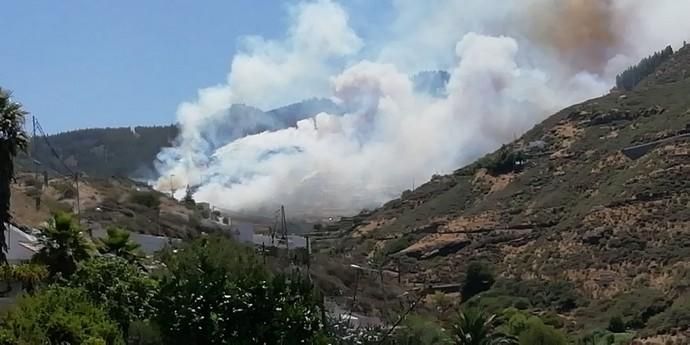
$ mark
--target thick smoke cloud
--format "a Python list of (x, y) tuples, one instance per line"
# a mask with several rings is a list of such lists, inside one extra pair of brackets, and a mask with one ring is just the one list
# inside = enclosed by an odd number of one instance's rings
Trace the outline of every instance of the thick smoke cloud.
[[(267, 213), (284, 203), (294, 214), (317, 215), (343, 214), (378, 205), (436, 173), (448, 172), (509, 141), (563, 106), (608, 92), (615, 74), (634, 61), (667, 44), (678, 44), (690, 30), (682, 17), (690, 8), (690, 2), (667, 0), (656, 1), (540, 0), (507, 1), (487, 6), (486, 1), (434, 0), (427, 1), (405, 0), (393, 1), (398, 16), (385, 31), (391, 34), (385, 45), (363, 49), (365, 44), (348, 22), (348, 13), (334, 1), (324, 0), (299, 4), (290, 10), (291, 26), (284, 41), (269, 41), (256, 37), (246, 39), (246, 49), (234, 57), (227, 84), (200, 90), (197, 101), (182, 104), (177, 112), (182, 130), (176, 146), (160, 153), (161, 187), (168, 186), (169, 177), (174, 174), (175, 185), (193, 184), (199, 187), (194, 197), (228, 209)], [(231, 104), (242, 103), (268, 108), (314, 96), (329, 96), (347, 112), (343, 115), (323, 113), (298, 122), (297, 126), (236, 138), (220, 148), (209, 144), (206, 134), (230, 114)], [(444, 98), (416, 92), (410, 75), (425, 69), (446, 69), (451, 75)], [(255, 126), (256, 121), (237, 117), (235, 127)], [(667, 36), (657, 33), (659, 26), (669, 29)], [(676, 18), (680, 24), (669, 26)]]

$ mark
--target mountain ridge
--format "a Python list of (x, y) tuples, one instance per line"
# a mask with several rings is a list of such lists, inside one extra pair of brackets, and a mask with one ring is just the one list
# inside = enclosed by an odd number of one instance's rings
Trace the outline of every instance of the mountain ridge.
[[(78, 129), (49, 135), (34, 142), (34, 146), (30, 148), (30, 154), (41, 164), (37, 167), (27, 155), (20, 157), (19, 166), (21, 171), (44, 170), (52, 174), (63, 175), (76, 171), (97, 177), (121, 176), (137, 179), (151, 179), (157, 176), (154, 165), (157, 156), (163, 148), (172, 146), (179, 132), (178, 126), (174, 125), (118, 127)], [(297, 121), (324, 112), (343, 114), (337, 105), (328, 99), (312, 98), (264, 112), (257, 108), (241, 104), (234, 104), (224, 116), (235, 121), (219, 121), (222, 125), (216, 126), (204, 134), (211, 148), (217, 148), (238, 137), (263, 131), (279, 129), (295, 125)], [(238, 129), (234, 124), (238, 121), (244, 122), (244, 126)]]

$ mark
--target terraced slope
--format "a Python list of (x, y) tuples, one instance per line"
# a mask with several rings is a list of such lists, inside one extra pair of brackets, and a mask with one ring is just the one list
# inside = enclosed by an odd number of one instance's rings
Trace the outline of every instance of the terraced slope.
[[(678, 326), (669, 314), (676, 304), (690, 300), (687, 290), (690, 265), (690, 140), (686, 135), (690, 130), (690, 46), (685, 46), (631, 92), (615, 92), (564, 109), (533, 128), (516, 141), (470, 165), (445, 176), (437, 176), (427, 183), (376, 210), (342, 221), (337, 227), (341, 237), (336, 251), (357, 260), (384, 254), (392, 270), (397, 257), (403, 261), (409, 283), (425, 280), (437, 283), (456, 283), (462, 280), (467, 262), (479, 259), (490, 261), (502, 278), (523, 284), (563, 281), (572, 286), (577, 300), (557, 311), (571, 322), (574, 329), (606, 325), (596, 315), (596, 308), (622, 300), (631, 294), (643, 294), (635, 311), (623, 312), (626, 322), (647, 309), (646, 303), (661, 303), (661, 307), (648, 312), (634, 327), (659, 332), (672, 327), (690, 327), (690, 317)], [(622, 152), (625, 148), (652, 142), (643, 146)], [(560, 309), (547, 303), (545, 309)]]

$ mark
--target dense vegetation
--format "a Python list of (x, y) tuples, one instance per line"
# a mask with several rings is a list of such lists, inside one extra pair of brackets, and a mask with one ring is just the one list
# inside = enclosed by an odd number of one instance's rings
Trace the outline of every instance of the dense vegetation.
[[(60, 174), (68, 174), (69, 170), (85, 172), (90, 175), (103, 177), (116, 176), (129, 176), (143, 178), (154, 176), (154, 169), (153, 162), (162, 147), (170, 146), (179, 131), (175, 125), (147, 127), (85, 129), (66, 132), (49, 136), (47, 141), (41, 138), (32, 142), (31, 153), (42, 163), (41, 168)], [(25, 168), (32, 169), (30, 162), (24, 162)]]
[(620, 89), (629, 91), (634, 89), (644, 78), (651, 74), (665, 61), (672, 56), (674, 52), (671, 46), (667, 46), (666, 48), (660, 51), (656, 52), (652, 55), (642, 60), (636, 65), (630, 67), (616, 77), (616, 86)]
[[(309, 344), (317, 345), (394, 344), (421, 345), (444, 344), (533, 344), (532, 339), (539, 339), (544, 344), (561, 345), (565, 335), (529, 313), (515, 310), (508, 316), (491, 314), (473, 307), (456, 307), (457, 315), (443, 320), (408, 313), (411, 309), (401, 314), (400, 327), (356, 328), (346, 319), (328, 317), (321, 295), (301, 270), (277, 269), (258, 256), (253, 247), (246, 247), (226, 238), (203, 236), (196, 240), (166, 249), (152, 259), (133, 254), (138, 249), (131, 244), (125, 230), (113, 228), (98, 245), (99, 252), (69, 214), (57, 214), (42, 231), (41, 240), (45, 247), (31, 263), (17, 266), (1, 278), (6, 281), (21, 279), (25, 292), (18, 302), (0, 321), (0, 345), (84, 344), (114, 345), (129, 344), (188, 344), (192, 345)], [(492, 285), (494, 278), (489, 267), (478, 262), (463, 284), (478, 298)], [(516, 327), (515, 314), (527, 320)]]

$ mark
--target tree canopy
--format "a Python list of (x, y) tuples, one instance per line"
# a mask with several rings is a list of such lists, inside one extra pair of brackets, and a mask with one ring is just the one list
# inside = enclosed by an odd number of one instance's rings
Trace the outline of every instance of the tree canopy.
[(620, 89), (631, 91), (633, 89), (645, 78), (652, 73), (664, 62), (671, 56), (672, 56), (674, 52), (671, 46), (667, 46), (666, 48), (660, 51), (656, 52), (652, 55), (643, 59), (636, 65), (628, 68), (616, 77), (616, 86)]
[(69, 213), (59, 213), (49, 220), (48, 226), (42, 229), (38, 237), (39, 242), (42, 246), (39, 252), (34, 256), (34, 260), (45, 265), (48, 269), (50, 276), (54, 278), (58, 276), (67, 278), (76, 271), (78, 263), (91, 257), (95, 251), (93, 244), (86, 237), (82, 232), (80, 227)]
[(124, 344), (123, 338), (115, 322), (110, 320), (105, 312), (89, 299), (84, 290), (65, 287), (51, 287), (32, 296), (28, 296), (20, 300), (18, 304), (4, 319), (3, 325), (0, 331), (0, 344), (14, 345), (53, 344), (91, 344), (120, 345)]

